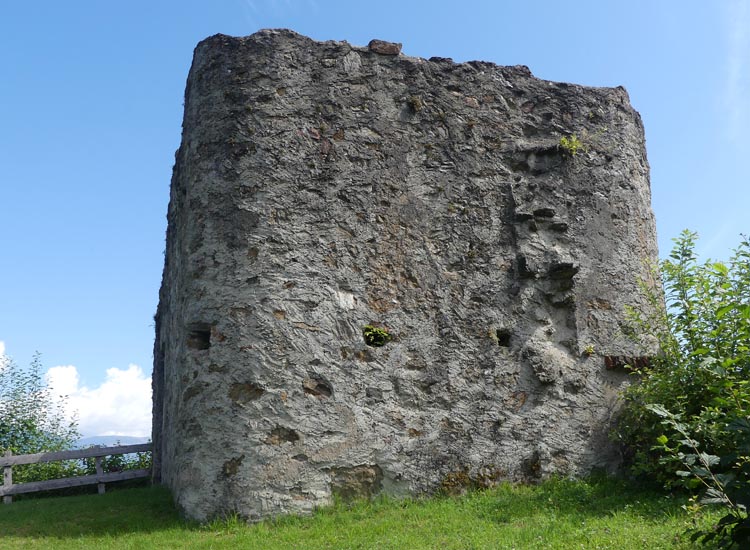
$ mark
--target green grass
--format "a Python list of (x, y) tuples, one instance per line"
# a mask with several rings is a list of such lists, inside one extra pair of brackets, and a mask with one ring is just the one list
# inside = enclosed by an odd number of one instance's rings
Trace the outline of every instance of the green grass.
[[(313, 549), (513, 549), (630, 549), (691, 548), (682, 533), (688, 525), (688, 515), (680, 508), (685, 500), (631, 487), (623, 481), (603, 479), (587, 481), (550, 480), (538, 486), (502, 485), (494, 489), (455, 497), (397, 501), (385, 499), (323, 509), (311, 517), (289, 517), (249, 526), (235, 519), (200, 526), (180, 521), (168, 491), (160, 487), (121, 489), (106, 494), (30, 499), (0, 506), (0, 546), (4, 549), (130, 548), (135, 549), (165, 548), (216, 549), (226, 548)], [(719, 516), (717, 511), (701, 519), (706, 525)]]

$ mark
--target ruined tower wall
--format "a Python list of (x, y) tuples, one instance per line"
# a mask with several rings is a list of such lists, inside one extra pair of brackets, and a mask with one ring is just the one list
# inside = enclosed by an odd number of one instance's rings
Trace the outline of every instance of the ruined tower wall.
[[(622, 88), (591, 88), (536, 79), (527, 68), (405, 57), (388, 45), (358, 48), (343, 42), (318, 42), (284, 30), (259, 32), (243, 39), (217, 35), (198, 44), (187, 84), (183, 133), (172, 182), (165, 268), (156, 327), (154, 386), (155, 475), (170, 487), (187, 517), (202, 520), (234, 511), (250, 519), (286, 512), (304, 512), (331, 501), (332, 495), (414, 494), (470, 480), (479, 483), (617, 467), (618, 456), (607, 436), (627, 374), (616, 366), (639, 353), (623, 334), (625, 304), (645, 308), (637, 283), (649, 277), (648, 265), (657, 255), (642, 123)], [(382, 347), (368, 346), (362, 331), (368, 325), (386, 329), (392, 338)], [(582, 145), (577, 152), (560, 146), (560, 139), (574, 134)]]

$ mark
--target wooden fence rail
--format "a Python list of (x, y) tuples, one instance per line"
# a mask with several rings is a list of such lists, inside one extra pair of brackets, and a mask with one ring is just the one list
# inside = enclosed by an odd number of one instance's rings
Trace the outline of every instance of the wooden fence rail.
[[(0, 494), (6, 504), (12, 503), (12, 495), (26, 493), (97, 484), (99, 494), (103, 494), (105, 490), (105, 484), (117, 481), (149, 477), (151, 473), (150, 469), (125, 470), (121, 472), (103, 473), (102, 456), (117, 455), (152, 451), (152, 444), (146, 444), (106, 447), (93, 447), (85, 449), (22, 455), (12, 455), (11, 451), (6, 451), (5, 456), (0, 457), (0, 465), (3, 469), (3, 483), (0, 487)], [(13, 466), (46, 462), (81, 459), (95, 457), (96, 474), (83, 476), (54, 479), (45, 481), (13, 484), (12, 477), (12, 470)]]

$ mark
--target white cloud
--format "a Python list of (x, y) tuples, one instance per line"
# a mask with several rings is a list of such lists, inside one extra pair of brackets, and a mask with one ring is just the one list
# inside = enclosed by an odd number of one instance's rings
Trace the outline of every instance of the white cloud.
[(151, 436), (151, 381), (139, 366), (132, 364), (125, 370), (111, 368), (106, 371), (106, 379), (99, 387), (91, 388), (81, 385), (78, 372), (75, 366), (57, 366), (49, 369), (46, 376), (48, 385), (53, 395), (68, 396), (64, 407), (69, 416), (77, 416), (79, 429), (83, 437), (106, 435), (133, 436), (139, 437)]
[(750, 94), (750, 13), (746, 0), (734, 0), (728, 4), (727, 17), (727, 53), (725, 99), (727, 109), (728, 127), (730, 138), (734, 141), (740, 142), (747, 125), (750, 121), (750, 112), (747, 99)]
[(10, 361), (10, 357), (8, 357), (5, 353), (6, 348), (4, 342), (0, 340), (0, 371), (1, 371), (8, 365)]

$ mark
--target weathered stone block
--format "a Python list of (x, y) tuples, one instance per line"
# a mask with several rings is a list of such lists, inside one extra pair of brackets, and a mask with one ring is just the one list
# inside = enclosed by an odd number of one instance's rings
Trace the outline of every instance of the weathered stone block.
[[(643, 356), (623, 334), (624, 305), (646, 308), (637, 280), (649, 278), (648, 262), (657, 259), (642, 123), (622, 88), (590, 88), (535, 79), (527, 68), (406, 57), (385, 43), (359, 49), (344, 42), (316, 42), (287, 30), (266, 30), (244, 38), (213, 36), (198, 45), (186, 89), (183, 134), (172, 181), (165, 268), (156, 323), (154, 386), (155, 475), (170, 487), (187, 517), (202, 520), (236, 511), (251, 520), (286, 512), (303, 513), (331, 501), (333, 495), (414, 494), (469, 483), (487, 485), (500, 479), (583, 474), (596, 467), (616, 469), (619, 456), (606, 436), (628, 373), (606, 358)], [(575, 152), (560, 146), (560, 139), (575, 134), (582, 145)]]

